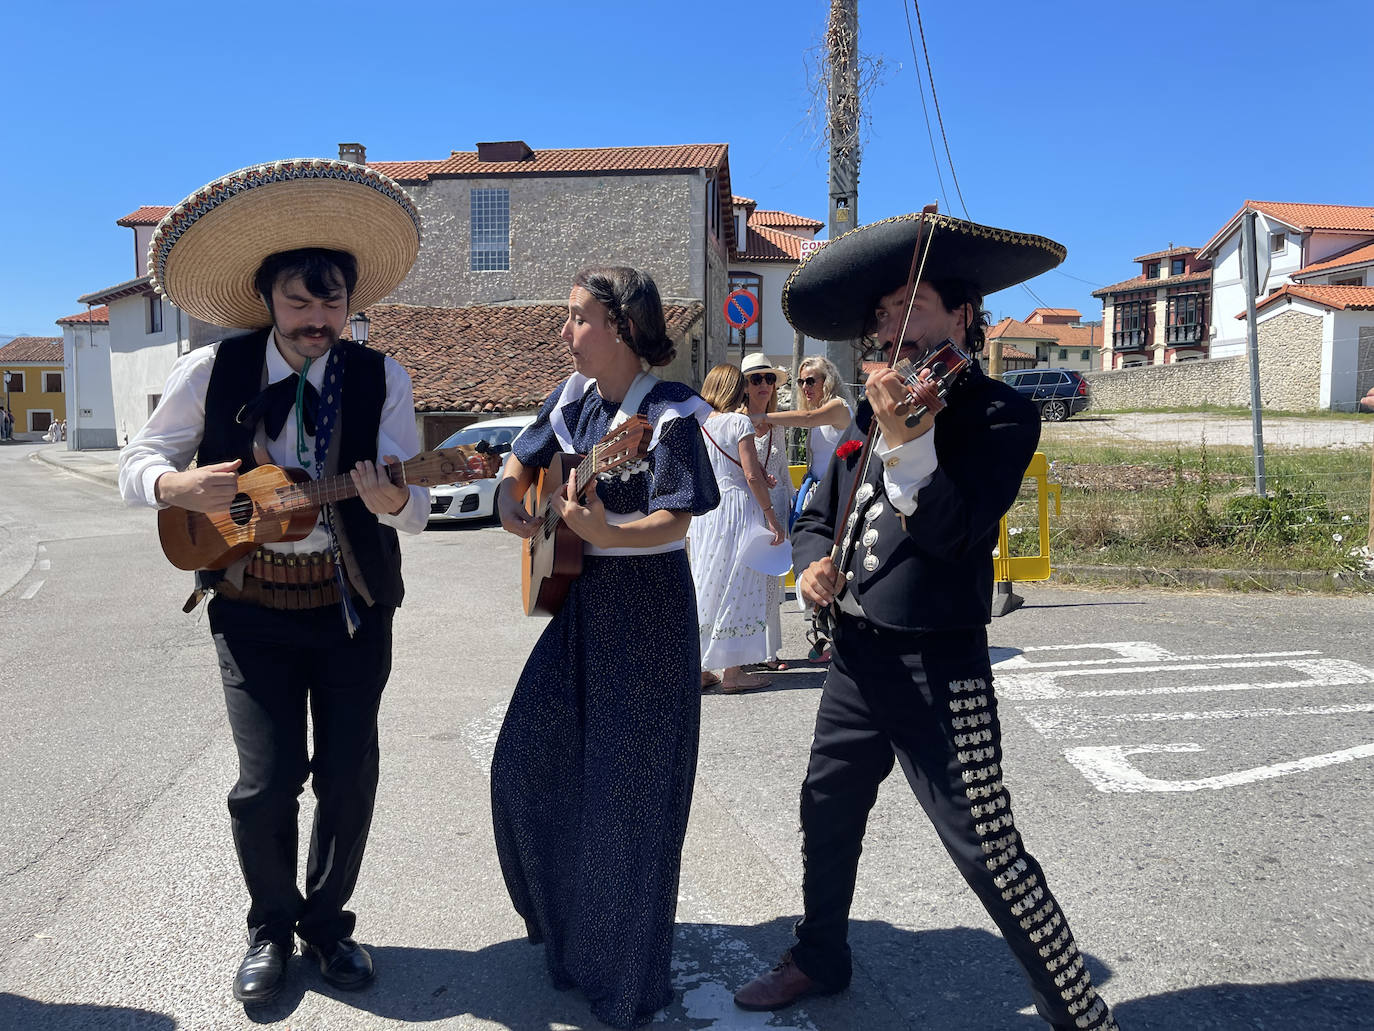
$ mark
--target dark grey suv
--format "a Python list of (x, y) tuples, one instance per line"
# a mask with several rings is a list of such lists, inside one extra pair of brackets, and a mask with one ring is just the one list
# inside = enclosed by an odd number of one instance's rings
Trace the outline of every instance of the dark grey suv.
[(1035, 403), (1043, 420), (1055, 422), (1062, 421), (1086, 409), (1090, 402), (1088, 383), (1078, 371), (1069, 369), (1028, 369), (1006, 372), (1003, 376), (1004, 382)]

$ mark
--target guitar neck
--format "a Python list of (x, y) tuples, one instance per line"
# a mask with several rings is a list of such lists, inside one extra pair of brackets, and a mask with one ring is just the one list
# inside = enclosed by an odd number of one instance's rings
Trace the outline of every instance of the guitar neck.
[[(350, 475), (345, 473), (318, 480), (311, 480), (279, 488), (277, 494), (281, 508), (289, 510), (310, 507), (315, 507), (356, 497), (359, 492)], [(393, 485), (406, 485), (406, 463), (399, 462), (386, 465), (388, 476)]]

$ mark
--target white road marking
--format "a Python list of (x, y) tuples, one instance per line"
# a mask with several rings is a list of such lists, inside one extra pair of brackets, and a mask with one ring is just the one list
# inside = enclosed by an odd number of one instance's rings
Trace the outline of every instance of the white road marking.
[[(1122, 663), (1144, 661), (1134, 656), (1109, 658), (1034, 662), (1024, 661), (1023, 656), (1015, 656), (993, 665), (1000, 676), (1002, 671), (1016, 669), (1026, 670), (1059, 667), (1101, 666)], [(1176, 655), (1164, 653), (1159, 657), (1158, 662), (1187, 662), (1295, 657), (1320, 655), (1320, 651), (1312, 649), (1287, 651), (1206, 655)], [(1159, 666), (1164, 669), (1177, 667)]]
[(1023, 711), (1022, 715), (1041, 735), (1068, 738), (1085, 738), (1099, 732), (1103, 724), (1119, 723), (1224, 720), (1273, 717), (1319, 716), (1374, 713), (1374, 703), (1363, 704), (1226, 710), (1210, 710), (1187, 712), (1152, 712), (1097, 714), (1075, 709), (1059, 709), (1055, 711)]
[(21, 600), (31, 600), (41, 589), (46, 581), (38, 580), (29, 586), (21, 596)]
[[(1374, 671), (1349, 661), (1334, 659), (1294, 659), (1286, 661), (1270, 660), (1210, 662), (1163, 666), (1148, 666), (1102, 669), (1067, 669), (996, 676), (998, 696), (1017, 701), (1050, 700), (1068, 697), (1113, 697), (1180, 694), (1266, 689), (1343, 686), (1374, 683)], [(1218, 684), (1189, 684), (1143, 688), (1124, 688), (1070, 692), (1061, 681), (1072, 678), (1226, 670), (1230, 669), (1289, 669), (1305, 674), (1305, 678), (1280, 681), (1239, 682)]]
[[(1126, 642), (1106, 642), (1078, 644), (1031, 646), (1022, 650), (1022, 654), (1011, 657), (997, 664), (998, 670), (1028, 668), (1039, 664), (1027, 657), (1033, 654), (1093, 651), (1117, 652), (1118, 657), (1115, 661), (1162, 661), (1173, 657), (1169, 651), (1151, 642), (1130, 641)], [(1048, 659), (1056, 665), (1067, 663), (1060, 660)], [(1068, 660), (1068, 662), (1079, 661), (1102, 661), (1098, 660)]]
[(1153, 792), (1185, 792), (1232, 787), (1314, 770), (1374, 756), (1374, 744), (1367, 744), (1337, 751), (1215, 776), (1189, 780), (1170, 780), (1150, 777), (1132, 764), (1128, 757), (1135, 754), (1164, 753), (1192, 753), (1205, 751), (1202, 746), (1191, 743), (1175, 744), (1150, 744), (1134, 746), (1086, 746), (1067, 750), (1066, 757), (1099, 791), (1136, 793)]

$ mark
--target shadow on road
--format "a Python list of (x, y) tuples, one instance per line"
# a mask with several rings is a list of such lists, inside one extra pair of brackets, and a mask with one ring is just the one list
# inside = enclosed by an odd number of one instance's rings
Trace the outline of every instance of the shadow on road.
[(178, 1022), (167, 1015), (146, 1010), (110, 1005), (47, 1003), (6, 992), (0, 992), (0, 1027), (25, 1031), (82, 1031), (89, 1028), (118, 1028), (130, 1031), (174, 1031)]

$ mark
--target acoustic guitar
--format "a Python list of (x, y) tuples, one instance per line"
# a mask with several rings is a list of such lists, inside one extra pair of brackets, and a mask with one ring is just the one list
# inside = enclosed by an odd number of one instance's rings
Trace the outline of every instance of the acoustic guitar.
[[(304, 470), (263, 464), (238, 477), (238, 492), (227, 508), (207, 514), (172, 506), (158, 511), (158, 531), (163, 553), (175, 567), (185, 570), (220, 570), (263, 544), (303, 540), (317, 524), (321, 505), (354, 497), (359, 493), (348, 473), (314, 481)], [(491, 478), (499, 473), (502, 456), (483, 442), (422, 453), (404, 462), (389, 463), (385, 468), (392, 483), (399, 486), (414, 485), (425, 487)]]
[(583, 542), (553, 510), (550, 499), (554, 493), (565, 489), (574, 461), (576, 465), (579, 504), (585, 500), (586, 490), (598, 474), (611, 471), (646, 456), (652, 436), (652, 425), (641, 415), (635, 415), (606, 434), (586, 457), (567, 454), (556, 455), (548, 468), (542, 469), (526, 496), (527, 509), (540, 517), (540, 526), (534, 535), (526, 539), (522, 557), (522, 593), (526, 615), (556, 614), (562, 606), (573, 582), (582, 570)]

